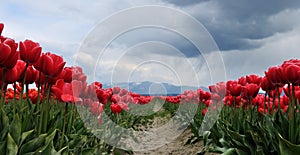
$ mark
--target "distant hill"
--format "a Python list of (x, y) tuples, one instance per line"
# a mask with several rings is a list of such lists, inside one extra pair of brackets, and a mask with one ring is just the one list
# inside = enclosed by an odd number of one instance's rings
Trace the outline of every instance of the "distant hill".
[[(127, 83), (125, 82), (119, 83), (115, 83), (111, 85), (107, 84), (103, 84), (104, 89), (105, 88), (108, 88), (116, 86), (126, 89), (135, 93), (138, 93), (142, 95), (154, 95), (152, 96), (161, 95), (166, 95), (173, 96), (180, 94), (185, 91), (188, 90), (197, 90), (198, 88), (199, 87), (188, 86), (178, 86), (166, 83), (159, 83), (147, 81), (143, 81), (145, 82), (131, 82)], [(208, 91), (209, 90), (205, 87), (200, 87), (202, 89), (206, 91)]]

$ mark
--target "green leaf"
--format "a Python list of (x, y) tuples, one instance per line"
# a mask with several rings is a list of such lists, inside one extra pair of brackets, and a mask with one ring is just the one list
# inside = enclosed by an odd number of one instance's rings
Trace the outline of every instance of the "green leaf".
[(9, 119), (7, 115), (6, 114), (3, 109), (1, 109), (1, 113), (2, 119), (1, 126), (3, 127), (0, 132), (0, 137), (1, 135), (0, 139), (1, 137), (0, 141), (5, 141), (7, 134), (9, 130)]
[(71, 149), (75, 149), (73, 148), (80, 146), (86, 141), (87, 141), (87, 137), (83, 135), (78, 135), (72, 134), (74, 135), (70, 135), (71, 140), (70, 140), (68, 144), (69, 144), (69, 148)]
[(31, 135), (34, 131), (34, 129), (31, 130), (23, 133), (22, 132), (21, 140), (20, 144), (21, 144), (25, 141), (27, 137)]
[(221, 147), (214, 145), (208, 149), (210, 150), (208, 151), (218, 153), (223, 153), (227, 151), (229, 149), (225, 147)]
[(39, 148), (45, 144), (45, 139), (47, 135), (48, 134), (42, 134), (40, 135), (36, 138), (29, 141), (23, 145), (22, 146), (20, 150), (20, 154), (24, 154), (32, 152), (34, 152)]
[(236, 155), (237, 153), (235, 149), (233, 148), (229, 148), (231, 149), (227, 149), (222, 155)]
[(238, 149), (236, 149), (236, 153), (239, 155), (249, 155), (251, 153), (248, 153), (242, 150)]
[(2, 141), (1, 143), (0, 141), (0, 153), (1, 155), (6, 153), (6, 141)]
[(55, 129), (52, 133), (45, 138), (45, 145), (44, 145), (38, 149), (35, 153), (42, 152), (47, 149), (48, 146), (52, 143), (54, 138), (56, 134), (57, 129), (56, 131)]
[(204, 146), (206, 146), (208, 141), (209, 135), (212, 133), (209, 131), (204, 131), (203, 136), (203, 142)]
[(18, 114), (15, 114), (14, 118), (11, 124), (10, 123), (10, 128), (9, 132), (10, 132), (12, 137), (18, 146), (19, 144), (19, 143), (21, 135), (21, 121)]
[(90, 155), (95, 154), (96, 150), (95, 148), (91, 149), (87, 149), (83, 150), (81, 154), (84, 155)]
[(11, 133), (8, 133), (7, 138), (7, 148), (6, 152), (7, 150), (6, 154), (9, 155), (17, 155), (18, 151), (18, 147), (17, 145), (10, 134)]
[(280, 139), (279, 144), (280, 154), (285, 155), (292, 155), (299, 154), (300, 150), (300, 145), (297, 145), (293, 144), (285, 139), (279, 134)]

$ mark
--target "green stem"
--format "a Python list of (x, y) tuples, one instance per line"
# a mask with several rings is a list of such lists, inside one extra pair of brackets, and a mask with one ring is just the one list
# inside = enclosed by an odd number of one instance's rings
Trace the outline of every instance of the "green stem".
[(41, 74), (42, 74), (39, 70), (39, 75), (38, 84), (37, 89), (38, 87), (38, 95), (37, 104), (39, 104), (41, 99), (40, 97), (41, 89), (40, 90), (41, 84)]
[(4, 68), (2, 76), (1, 88), (0, 97), (1, 101), (0, 99), (1, 104), (0, 102), (1, 105), (0, 106), (3, 107), (5, 100), (5, 94), (3, 94), (4, 89), (5, 85), (5, 81), (4, 83), (5, 79), (5, 77), (7, 70)]
[[(43, 130), (44, 112), (45, 114), (45, 104), (43, 101), (42, 106), (40, 110), (40, 120), (39, 125), (38, 132), (39, 136), (42, 132)], [(45, 91), (46, 93), (46, 89), (48, 78), (46, 78), (46, 81), (44, 85), (44, 96), (46, 96)]]
[(20, 93), (20, 102), (22, 105), (23, 96), (24, 88), (26, 80), (27, 70), (27, 69), (29, 65), (29, 63), (26, 63), (25, 70), (24, 71), (24, 75), (22, 83), (22, 89)]
[(253, 119), (253, 111), (252, 104), (252, 100), (251, 96), (249, 100), (250, 106), (250, 121), (252, 125)]
[(295, 98), (295, 87), (296, 86), (292, 85), (292, 107), (291, 107), (292, 109), (291, 114), (292, 116), (290, 118), (291, 121), (290, 126), (291, 124), (290, 128), (291, 132), (290, 135), (291, 133), (290, 139), (291, 137), (291, 142), (294, 144), (296, 144), (296, 135), (295, 130), (296, 132), (298, 131), (294, 129), (296, 129), (296, 120), (295, 115), (296, 117), (296, 111), (295, 107), (296, 103)]
[(280, 95), (281, 95), (279, 90), (279, 86), (275, 89), (277, 89), (277, 93), (278, 97), (277, 95), (278, 99), (278, 111), (281, 111), (280, 99)]
[(70, 114), (68, 123), (67, 132), (65, 133), (70, 133), (73, 125), (73, 119), (74, 111), (73, 113), (74, 109), (74, 106), (76, 105), (72, 104), (71, 105), (71, 110), (69, 112)]
[(17, 104), (16, 101), (16, 93), (17, 89), (16, 86), (16, 82), (14, 82), (14, 97), (13, 101), (14, 109), (14, 114), (15, 112), (16, 108), (15, 110)]
[(264, 95), (264, 112), (266, 109), (266, 105), (267, 95), (267, 91)]
[(46, 97), (46, 108), (44, 112), (43, 128), (43, 129), (44, 134), (47, 130), (47, 126), (49, 117), (49, 112), (51, 108), (50, 107), (50, 103), (49, 101), (51, 88), (51, 84), (48, 83), (47, 86), (46, 88), (45, 86), (46, 94), (47, 92)]
[(69, 102), (65, 103), (65, 107), (64, 116), (63, 124), (62, 135), (60, 141), (60, 150), (62, 148), (64, 141), (65, 132), (66, 128), (65, 130), (66, 126), (66, 119), (67, 115), (66, 117), (68, 108), (68, 103)]

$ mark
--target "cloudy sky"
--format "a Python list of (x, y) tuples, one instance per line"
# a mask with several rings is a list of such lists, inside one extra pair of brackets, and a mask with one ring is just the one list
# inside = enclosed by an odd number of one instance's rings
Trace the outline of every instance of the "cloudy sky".
[[(28, 38), (38, 42), (42, 45), (44, 51), (50, 51), (62, 55), (69, 65), (81, 65), (89, 76), (89, 80), (106, 82), (147, 81), (167, 82), (180, 85), (208, 85), (224, 78), (216, 78), (224, 75), (222, 66), (225, 67), (226, 79), (236, 79), (247, 74), (256, 74), (263, 75), (269, 66), (281, 64), (285, 60), (293, 58), (300, 58), (300, 1), (293, 1), (269, 0), (265, 1), (253, 0), (242, 1), (232, 0), (187, 0), (183, 1), (175, 0), (103, 0), (99, 1), (87, 0), (71, 0), (53, 1), (47, 0), (43, 1), (31, 0), (22, 1), (16, 0), (8, 0), (0, 2), (0, 21), (5, 24), (3, 35), (21, 41)], [(210, 54), (202, 49), (197, 48), (194, 43), (185, 36), (170, 28), (145, 26), (135, 29), (133, 28), (113, 38), (106, 47), (102, 42), (108, 34), (113, 34), (115, 29), (108, 27), (98, 30), (99, 26), (120, 14), (124, 8), (128, 10), (146, 5), (153, 5), (167, 7), (195, 18), (207, 31), (215, 42), (220, 52), (221, 60), (218, 54)], [(148, 11), (125, 16), (119, 16), (113, 25), (122, 27), (130, 25), (135, 22), (131, 20), (133, 16), (145, 21), (149, 19), (153, 20), (168, 16), (163, 22), (168, 23), (173, 23), (183, 31), (187, 31), (194, 36), (204, 36), (205, 32), (191, 26), (191, 22), (182, 18), (175, 14), (165, 14), (156, 9)], [(215, 49), (209, 52), (216, 53)], [(126, 14), (126, 11), (121, 13)]]

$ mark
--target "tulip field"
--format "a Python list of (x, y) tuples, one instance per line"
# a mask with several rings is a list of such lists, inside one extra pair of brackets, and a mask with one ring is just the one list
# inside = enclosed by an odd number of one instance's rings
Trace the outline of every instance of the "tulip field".
[[(186, 91), (176, 96), (143, 96), (118, 87), (108, 88), (103, 88), (101, 82), (87, 83), (87, 77), (80, 66), (67, 66), (62, 56), (49, 52), (44, 52), (39, 43), (29, 40), (17, 42), (13, 39), (1, 35), (5, 25), (0, 23), (0, 135), (0, 154), (16, 155), (81, 154), (133, 154), (133, 150), (123, 150), (102, 140), (108, 137), (118, 142), (122, 143), (121, 133), (115, 131), (111, 128), (100, 128), (110, 120), (121, 127), (131, 130), (143, 130), (143, 126), (150, 124), (157, 117), (173, 117), (187, 123), (187, 128), (191, 130), (193, 136), (185, 139), (185, 145), (194, 145), (201, 142), (203, 146), (196, 150), (198, 154), (214, 153), (219, 154), (235, 154), (239, 155), (254, 154), (300, 154), (300, 116), (299, 112), (300, 90), (300, 60), (296, 59), (287, 60), (278, 65), (267, 67), (263, 77), (254, 74), (242, 76), (238, 79), (221, 82), (209, 86), (209, 92), (201, 89)], [(211, 128), (199, 133), (204, 120), (209, 120), (211, 111), (217, 111), (219, 115)], [(162, 108), (158, 111), (153, 111), (152, 106), (156, 103), (162, 103)], [(105, 131), (108, 135), (95, 136), (94, 129)], [(190, 109), (196, 112), (191, 116), (185, 116), (190, 114)], [(179, 107), (188, 107), (178, 112)]]

